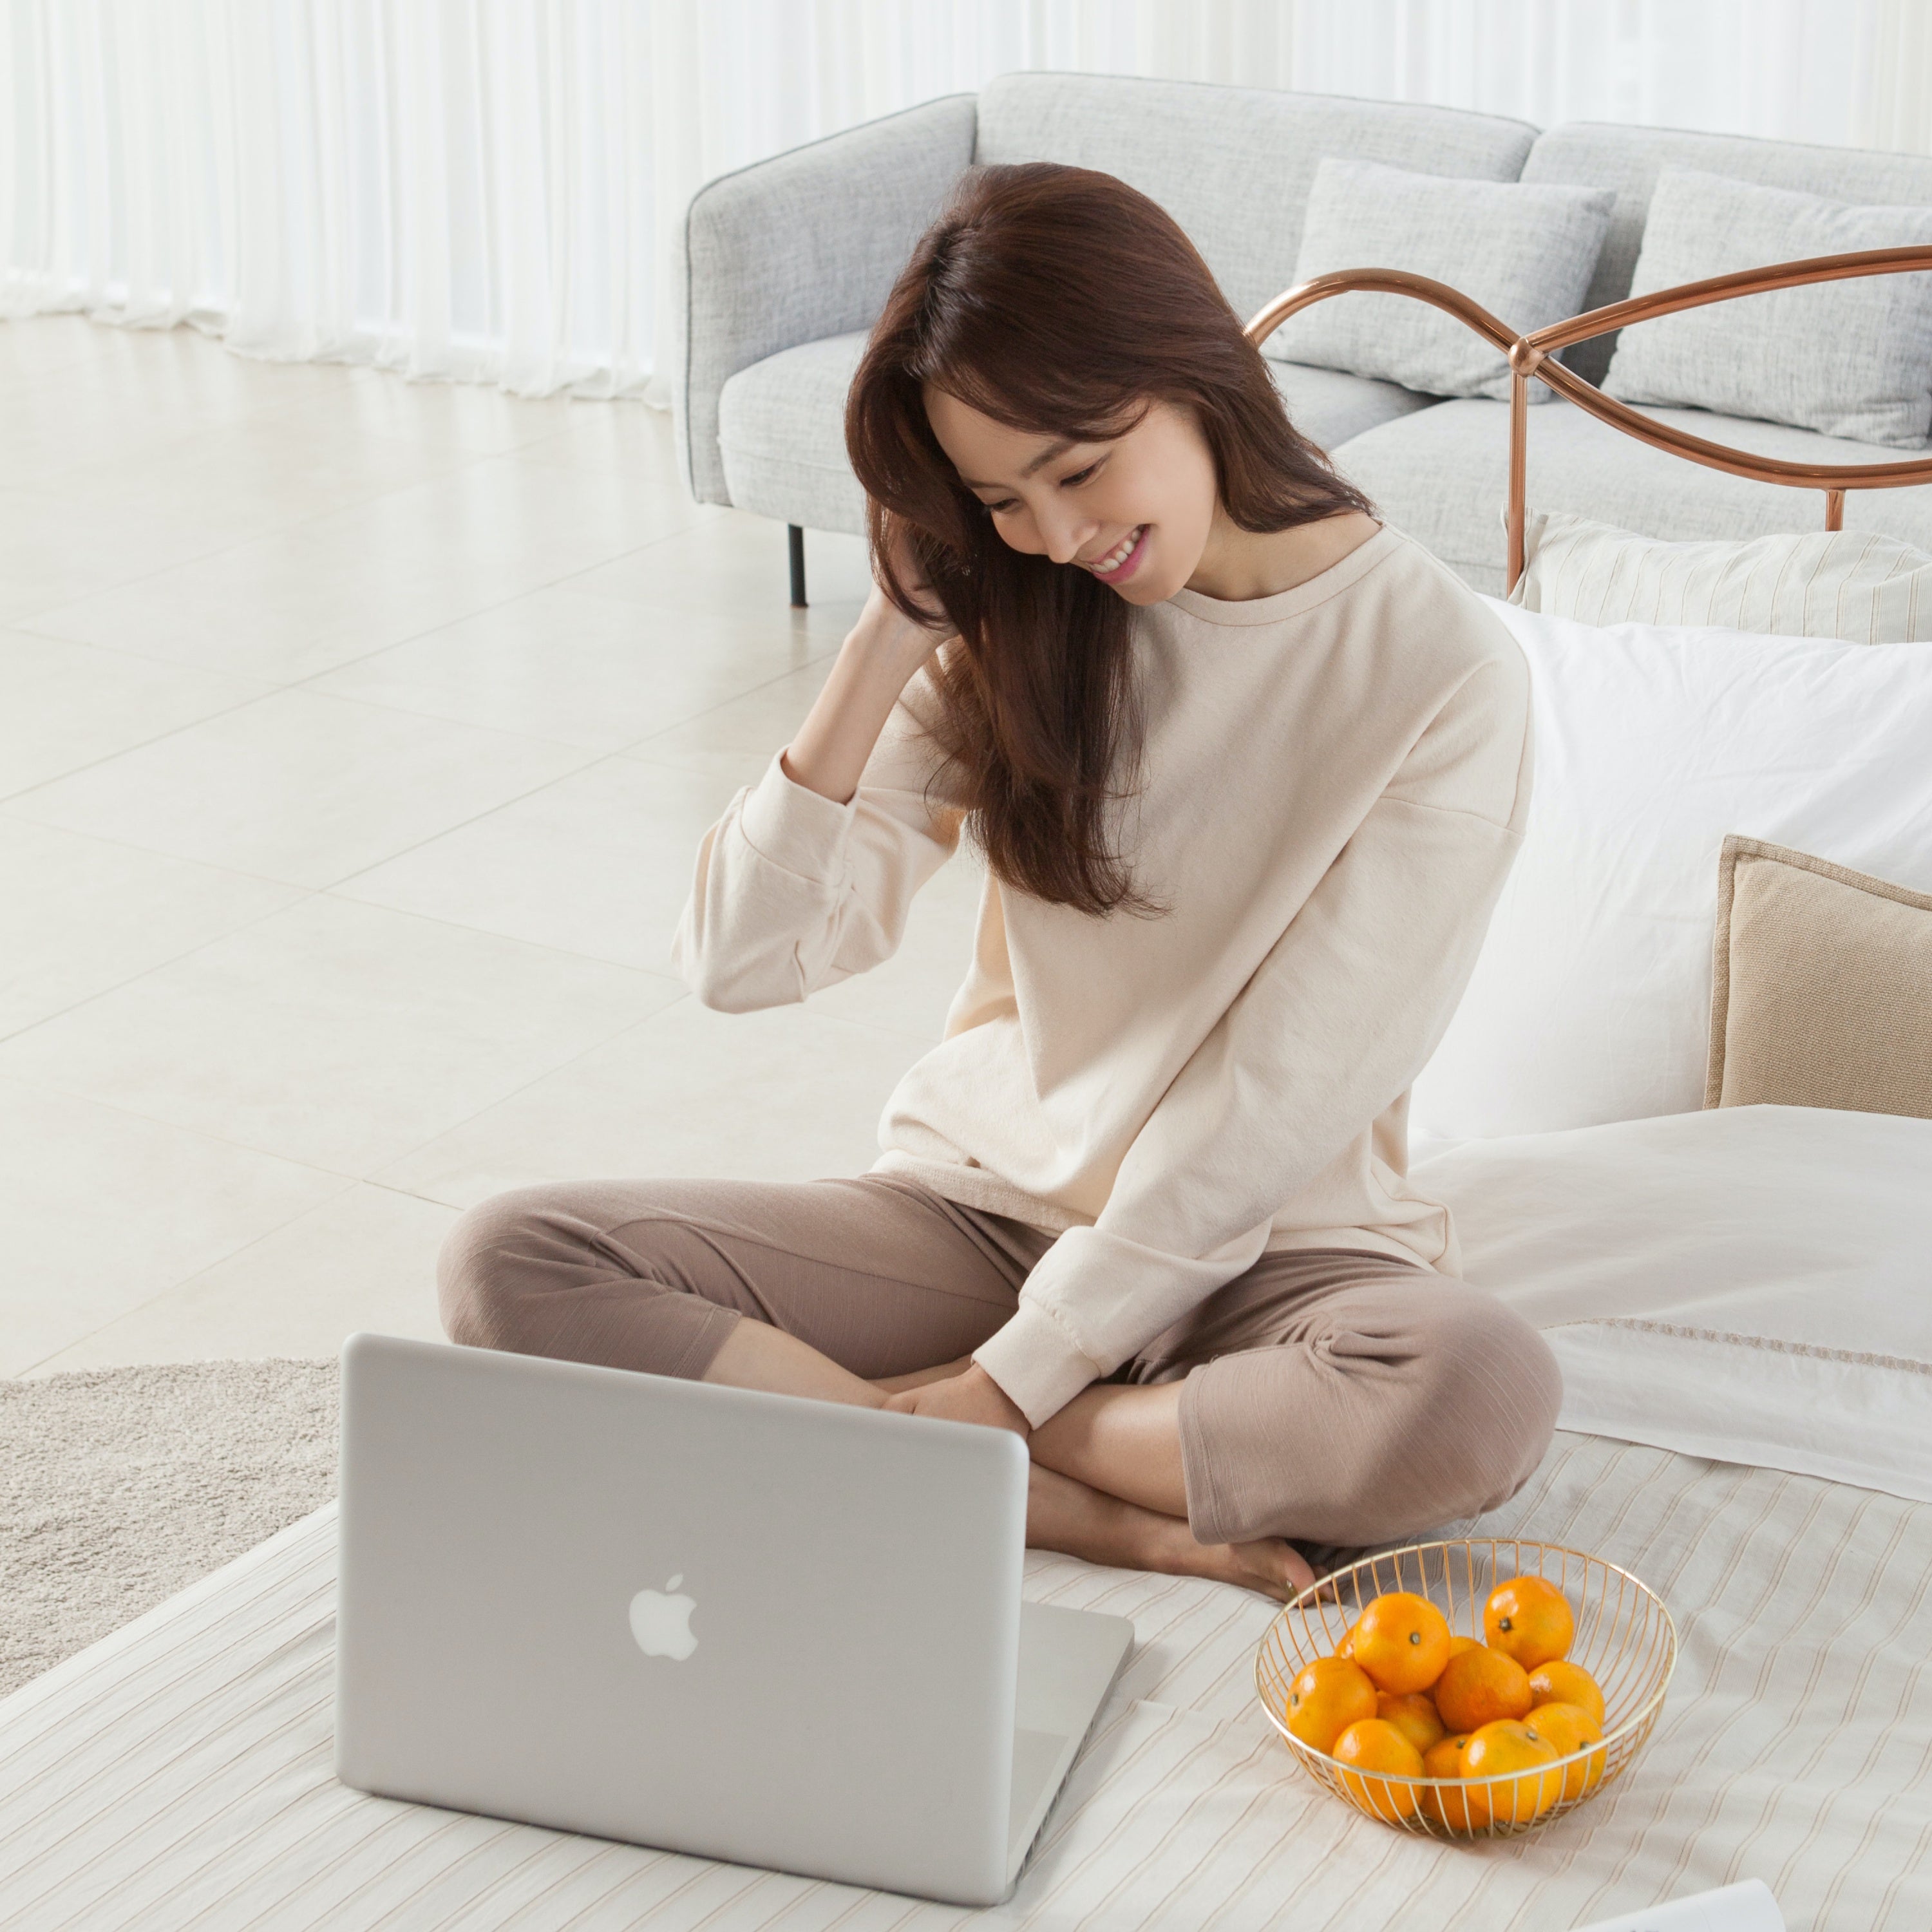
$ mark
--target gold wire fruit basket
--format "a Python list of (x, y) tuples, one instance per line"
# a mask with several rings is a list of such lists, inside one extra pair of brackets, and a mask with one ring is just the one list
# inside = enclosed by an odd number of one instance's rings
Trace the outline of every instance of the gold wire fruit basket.
[[(1408, 1831), (1450, 1840), (1512, 1836), (1547, 1824), (1588, 1802), (1618, 1778), (1642, 1750), (1660, 1710), (1677, 1658), (1675, 1625), (1658, 1596), (1628, 1571), (1601, 1558), (1557, 1545), (1505, 1538), (1431, 1542), (1375, 1555), (1332, 1574), (1288, 1604), (1270, 1624), (1257, 1651), (1256, 1690), (1265, 1714), (1304, 1769), (1327, 1790), (1366, 1815)], [(1478, 1778), (1413, 1778), (1348, 1768), (1294, 1736), (1286, 1726), (1289, 1687), (1307, 1664), (1334, 1654), (1370, 1602), (1382, 1594), (1406, 1591), (1427, 1598), (1446, 1615), (1452, 1634), (1483, 1640), (1483, 1605), (1496, 1586), (1520, 1575), (1542, 1577), (1564, 1593), (1576, 1622), (1568, 1659), (1590, 1672), (1605, 1696), (1603, 1741), (1548, 1766)]]

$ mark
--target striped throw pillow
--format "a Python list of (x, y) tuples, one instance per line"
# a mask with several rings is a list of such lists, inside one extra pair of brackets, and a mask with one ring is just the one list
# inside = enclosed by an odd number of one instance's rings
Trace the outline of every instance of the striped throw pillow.
[(1896, 539), (1868, 532), (1822, 531), (1737, 541), (1670, 542), (1647, 538), (1562, 512), (1532, 513), (1526, 522), (1525, 570), (1508, 601), (1527, 610), (1599, 626), (1629, 622), (1667, 626), (1713, 626), (1752, 632), (1876, 644), (1932, 640), (1932, 556)]

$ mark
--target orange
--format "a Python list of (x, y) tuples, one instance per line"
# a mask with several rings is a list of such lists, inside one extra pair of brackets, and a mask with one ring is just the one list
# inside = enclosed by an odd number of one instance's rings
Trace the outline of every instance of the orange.
[(1423, 1774), (1422, 1754), (1392, 1723), (1372, 1718), (1351, 1725), (1336, 1738), (1332, 1754), (1340, 1764), (1356, 1768), (1355, 1774), (1344, 1770), (1340, 1781), (1359, 1808), (1390, 1822), (1414, 1816), (1418, 1804), (1418, 1787), (1406, 1780)]
[(1354, 1632), (1352, 1658), (1382, 1691), (1397, 1695), (1420, 1691), (1435, 1682), (1448, 1662), (1450, 1636), (1444, 1613), (1425, 1598), (1408, 1592), (1378, 1595), (1365, 1610)]
[(1484, 1725), (1471, 1735), (1461, 1756), (1464, 1775), (1473, 1778), (1501, 1778), (1504, 1781), (1467, 1793), (1472, 1823), (1525, 1824), (1533, 1821), (1559, 1800), (1563, 1789), (1563, 1776), (1542, 1768), (1556, 1762), (1558, 1754), (1548, 1741), (1520, 1721), (1502, 1720)]
[(1588, 1710), (1574, 1704), (1554, 1702), (1535, 1708), (1525, 1722), (1526, 1729), (1554, 1747), (1560, 1760), (1588, 1750), (1588, 1754), (1565, 1768), (1562, 1796), (1567, 1800), (1578, 1798), (1594, 1788), (1604, 1774), (1606, 1754), (1600, 1748), (1604, 1736), (1603, 1726)]
[(1560, 1659), (1540, 1665), (1529, 1672), (1529, 1682), (1536, 1707), (1557, 1702), (1574, 1705), (1590, 1713), (1600, 1727), (1605, 1720), (1605, 1703), (1602, 1692), (1591, 1675), (1580, 1666)]
[(1462, 1652), (1448, 1664), (1432, 1695), (1446, 1726), (1454, 1731), (1471, 1732), (1494, 1720), (1523, 1718), (1532, 1708), (1533, 1698), (1527, 1675), (1520, 1665), (1500, 1652), (1480, 1646)]
[[(1459, 1831), (1469, 1828), (1472, 1822), (1467, 1810), (1467, 1794), (1460, 1790), (1424, 1785), (1419, 1788), (1419, 1809), (1426, 1817)], [(1468, 1740), (1465, 1735), (1446, 1735), (1424, 1753), (1424, 1772), (1426, 1778), (1454, 1779), (1461, 1777), (1460, 1754)]]
[(1336, 1654), (1346, 1660), (1352, 1660), (1354, 1657), (1354, 1646), (1359, 1624), (1359, 1618), (1357, 1623), (1352, 1625), (1337, 1646)]
[(1526, 1671), (1565, 1655), (1574, 1636), (1574, 1620), (1568, 1603), (1561, 1590), (1540, 1577), (1525, 1575), (1498, 1586), (1491, 1592), (1485, 1604), (1484, 1618), (1486, 1645), (1510, 1657)]
[(1455, 1635), (1450, 1638), (1450, 1655), (1451, 1658), (1468, 1651), (1481, 1648), (1484, 1647), (1478, 1639), (1470, 1636)]
[(1425, 1694), (1415, 1693), (1399, 1695), (1382, 1693), (1378, 1697), (1377, 1717), (1394, 1725), (1420, 1751), (1425, 1753), (1444, 1736), (1444, 1728), (1434, 1702)]
[(1353, 1724), (1376, 1718), (1377, 1693), (1372, 1682), (1354, 1664), (1337, 1658), (1319, 1658), (1306, 1666), (1290, 1685), (1286, 1726), (1292, 1736), (1318, 1751), (1329, 1753), (1339, 1735)]

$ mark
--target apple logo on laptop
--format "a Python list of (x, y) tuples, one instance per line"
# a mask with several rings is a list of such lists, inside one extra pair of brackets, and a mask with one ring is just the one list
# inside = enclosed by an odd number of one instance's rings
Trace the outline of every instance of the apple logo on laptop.
[(682, 1572), (670, 1578), (663, 1592), (647, 1589), (639, 1592), (628, 1606), (630, 1627), (635, 1642), (646, 1656), (664, 1656), (680, 1662), (691, 1657), (698, 1641), (688, 1625), (695, 1599), (686, 1594), (676, 1594), (683, 1580)]

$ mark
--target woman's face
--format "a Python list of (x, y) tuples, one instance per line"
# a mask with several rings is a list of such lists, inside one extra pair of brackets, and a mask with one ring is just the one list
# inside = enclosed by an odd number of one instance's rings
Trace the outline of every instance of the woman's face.
[(1145, 606), (1166, 600), (1196, 573), (1213, 531), (1219, 498), (1212, 453), (1193, 416), (1184, 409), (1156, 400), (1131, 430), (1111, 440), (1084, 442), (1006, 427), (934, 386), (927, 386), (925, 403), (933, 431), (966, 485), (988, 509), (994, 530), (1010, 548), (1088, 571), (1131, 604)]

